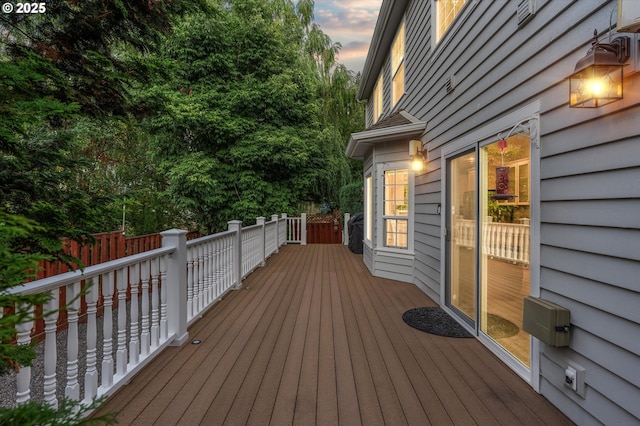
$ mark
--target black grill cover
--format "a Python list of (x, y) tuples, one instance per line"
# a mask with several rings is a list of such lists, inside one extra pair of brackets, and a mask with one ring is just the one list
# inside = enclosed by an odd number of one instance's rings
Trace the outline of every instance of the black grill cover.
[(356, 214), (349, 220), (348, 225), (349, 243), (348, 245), (350, 250), (354, 253), (359, 254), (363, 254), (363, 241), (364, 235), (363, 231), (364, 225), (364, 214), (361, 212)]

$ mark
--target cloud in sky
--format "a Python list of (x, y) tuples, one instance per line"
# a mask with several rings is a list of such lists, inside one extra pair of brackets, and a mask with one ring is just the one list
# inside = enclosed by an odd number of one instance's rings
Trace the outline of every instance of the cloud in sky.
[(342, 46), (339, 56), (338, 61), (355, 72), (362, 71), (375, 26), (382, 0), (316, 0), (314, 9), (315, 21), (325, 33), (335, 42), (339, 42)]

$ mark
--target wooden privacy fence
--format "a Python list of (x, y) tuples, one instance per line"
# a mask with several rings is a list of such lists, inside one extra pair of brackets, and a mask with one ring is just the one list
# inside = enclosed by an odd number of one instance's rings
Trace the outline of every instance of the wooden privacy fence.
[(341, 244), (343, 241), (343, 226), (339, 218), (339, 215), (318, 215), (308, 217), (306, 228), (307, 232), (307, 244)]
[[(152, 234), (130, 237), (125, 237), (120, 230), (115, 232), (93, 234), (94, 243), (81, 245), (77, 242), (66, 239), (63, 239), (63, 246), (66, 253), (79, 259), (84, 267), (95, 265), (109, 261), (159, 248), (162, 244), (162, 238), (161, 234)], [(36, 274), (36, 279), (40, 279), (67, 272), (71, 270), (66, 264), (58, 261), (42, 261), (38, 266)], [(192, 231), (187, 234), (187, 240), (197, 238), (201, 236), (200, 232), (196, 231)]]
[(330, 222), (324, 223), (307, 223), (307, 244), (341, 244), (343, 236), (342, 233), (342, 224), (338, 219), (334, 219)]

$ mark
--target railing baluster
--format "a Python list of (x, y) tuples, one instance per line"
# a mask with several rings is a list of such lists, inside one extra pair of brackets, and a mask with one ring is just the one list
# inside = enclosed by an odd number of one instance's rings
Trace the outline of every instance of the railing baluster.
[(151, 266), (151, 329), (150, 327), (151, 335), (151, 347), (155, 348), (159, 346), (159, 270), (159, 259), (158, 258), (150, 260)]
[(194, 284), (193, 280), (194, 266), (194, 261), (193, 256), (194, 250), (192, 246), (187, 249), (187, 319), (189, 320), (194, 317)]
[(224, 290), (231, 288), (235, 284), (234, 280), (233, 257), (234, 248), (233, 243), (235, 240), (235, 236), (233, 237), (228, 237), (227, 240), (226, 258), (225, 267), (227, 279), (227, 284)]
[(217, 296), (220, 296), (224, 290), (223, 283), (222, 268), (222, 264), (221, 257), (223, 240), (217, 239), (215, 243), (216, 247), (215, 250), (216, 268), (215, 273), (217, 289)]
[(140, 275), (139, 264), (136, 263), (130, 266), (129, 271), (129, 285), (131, 294), (130, 311), (130, 331), (129, 354), (129, 363), (133, 366), (137, 365), (139, 361), (140, 348), (139, 333), (139, 302), (140, 280)]
[(207, 260), (206, 264), (207, 266), (206, 270), (207, 276), (207, 306), (211, 304), (215, 299), (214, 283), (213, 274), (213, 242), (206, 242), (206, 248)]
[(205, 286), (204, 285), (205, 272), (204, 257), (204, 244), (199, 244), (198, 247), (198, 312), (202, 312), (205, 306), (204, 293)]
[(67, 384), (65, 390), (65, 396), (77, 402), (80, 398), (80, 385), (78, 381), (78, 348), (79, 344), (78, 325), (78, 314), (80, 306), (80, 297), (81, 289), (80, 282), (76, 282), (66, 286), (68, 322), (67, 341)]
[(149, 261), (145, 261), (141, 263), (141, 318), (141, 355), (145, 357), (148, 356), (150, 349), (150, 334), (149, 311), (149, 290), (150, 270)]
[[(57, 384), (57, 377), (56, 373), (57, 361), (57, 346), (56, 341), (57, 323), (59, 308), (59, 288), (49, 292), (50, 297), (43, 309), (45, 338), (44, 349), (44, 401), (48, 403), (53, 409), (58, 409), (58, 401), (56, 396)], [(2, 310), (0, 307), (0, 314)]]
[[(17, 375), (17, 386), (16, 401), (19, 405), (28, 402), (31, 397), (30, 387), (31, 375), (31, 367), (27, 366), (21, 366)], [(31, 340), (30, 334), (33, 327), (33, 313), (34, 311), (32, 306), (17, 306), (15, 310), (22, 310), (26, 311), (27, 321), (25, 321), (16, 325), (17, 341), (17, 345), (25, 345), (30, 344)]]
[(219, 298), (222, 293), (222, 287), (220, 283), (220, 240), (218, 237), (213, 243), (213, 281), (215, 286), (216, 292), (216, 299)]
[(118, 305), (117, 309), (118, 319), (116, 362), (116, 373), (119, 375), (124, 375), (127, 371), (127, 358), (126, 335), (126, 315), (127, 311), (126, 298), (128, 280), (127, 277), (127, 267), (118, 269), (117, 274), (117, 291)]
[(103, 275), (103, 301), (104, 305), (103, 334), (103, 349), (102, 372), (102, 387), (107, 389), (113, 386), (114, 363), (113, 358), (113, 332), (112, 328), (113, 320), (113, 304), (114, 282), (114, 277), (112, 272), (108, 272)]
[(160, 297), (160, 338), (163, 342), (167, 340), (168, 336), (168, 323), (167, 316), (168, 312), (167, 301), (167, 289), (168, 285), (167, 278), (167, 255), (163, 255), (160, 259), (160, 278), (161, 282)]
[(99, 277), (96, 277), (95, 281), (86, 284), (88, 287), (85, 297), (87, 308), (86, 349), (86, 369), (85, 376), (84, 399), (89, 404), (97, 394), (98, 382), (97, 357), (96, 342), (97, 344), (97, 322), (96, 318), (97, 312), (97, 305), (99, 294), (99, 285), (98, 281)]

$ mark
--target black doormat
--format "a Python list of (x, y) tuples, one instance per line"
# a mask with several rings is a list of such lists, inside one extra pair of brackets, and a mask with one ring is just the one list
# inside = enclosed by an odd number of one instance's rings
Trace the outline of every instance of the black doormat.
[(447, 337), (466, 338), (473, 337), (468, 331), (440, 307), (419, 307), (407, 311), (403, 314), (402, 318), (409, 326), (428, 333)]
[[(448, 337), (464, 338), (473, 336), (468, 331), (440, 307), (420, 307), (406, 311), (403, 315), (403, 320), (410, 326), (419, 330), (432, 334)], [(497, 315), (489, 313), (487, 316), (488, 327), (487, 334), (494, 339), (506, 338), (516, 335), (519, 331), (519, 327), (510, 321), (503, 318)]]

